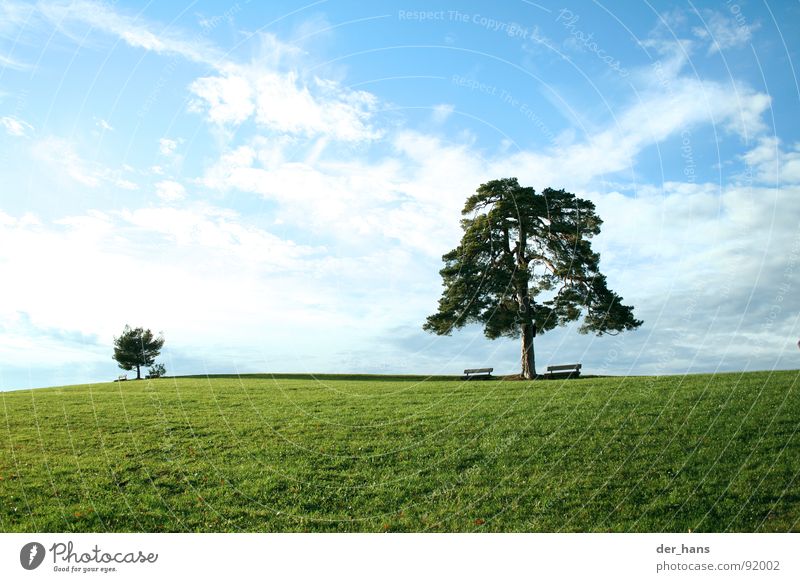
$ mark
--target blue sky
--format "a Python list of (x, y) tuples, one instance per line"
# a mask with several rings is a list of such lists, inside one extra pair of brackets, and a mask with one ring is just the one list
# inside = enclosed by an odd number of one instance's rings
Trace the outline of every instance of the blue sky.
[(537, 189), (564, 188), (594, 201), (605, 226), (595, 242), (610, 284), (646, 323), (640, 330), (615, 337), (580, 336), (572, 326), (537, 338), (537, 365), (582, 361), (587, 373), (658, 374), (800, 367), (798, 276), (800, 272), (800, 95), (796, 71), (800, 6), (795, 2), (536, 3), (532, 2), (232, 2), (173, 3), (9, 0), (0, 5), (0, 386), (5, 389), (108, 380), (118, 373), (110, 345), (126, 323), (164, 332), (167, 342), (162, 358), (169, 373), (242, 372), (380, 372), (449, 374), (489, 364), (503, 373), (519, 370), (516, 341), (487, 341), (478, 327), (438, 338), (420, 330), (440, 295), (441, 255), (457, 244), (462, 203), (483, 181), (512, 176)]

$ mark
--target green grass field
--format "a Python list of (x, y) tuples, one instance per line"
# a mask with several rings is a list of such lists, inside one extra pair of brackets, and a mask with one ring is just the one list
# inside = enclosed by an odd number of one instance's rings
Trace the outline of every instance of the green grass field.
[(540, 382), (423, 380), (418, 378), (326, 376), (320, 379), (264, 376), (160, 379), (0, 393), (0, 530), (5, 532), (168, 531), (548, 531), (743, 531), (800, 532), (800, 371), (668, 377), (603, 378)]

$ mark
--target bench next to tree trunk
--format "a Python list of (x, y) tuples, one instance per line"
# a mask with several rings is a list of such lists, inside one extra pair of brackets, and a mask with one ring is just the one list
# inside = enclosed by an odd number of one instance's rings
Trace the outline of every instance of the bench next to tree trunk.
[(547, 373), (543, 376), (546, 379), (576, 378), (580, 376), (581, 364), (576, 364), (563, 365), (549, 366), (547, 368)]
[(490, 379), (493, 368), (482, 368), (478, 369), (465, 369), (463, 380), (478, 379)]

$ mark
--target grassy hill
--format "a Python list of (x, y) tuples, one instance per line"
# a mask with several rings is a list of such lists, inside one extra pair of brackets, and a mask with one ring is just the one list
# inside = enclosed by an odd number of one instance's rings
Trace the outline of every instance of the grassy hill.
[(0, 531), (677, 531), (800, 531), (800, 371), (679, 377), (602, 378), (543, 382), (463, 382), (441, 379), (326, 376), (322, 378), (262, 376), (160, 379), (0, 393)]

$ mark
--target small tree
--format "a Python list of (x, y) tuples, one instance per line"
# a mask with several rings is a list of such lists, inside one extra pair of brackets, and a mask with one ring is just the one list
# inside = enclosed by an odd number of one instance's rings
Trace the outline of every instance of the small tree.
[(148, 374), (150, 378), (160, 378), (166, 374), (166, 370), (164, 365), (160, 363), (154, 365), (148, 370)]
[(622, 304), (622, 298), (607, 288), (606, 278), (599, 270), (599, 254), (592, 251), (589, 239), (600, 232), (601, 219), (595, 214), (594, 204), (563, 190), (546, 189), (539, 195), (531, 187), (521, 187), (515, 177), (484, 183), (465, 203), (461, 224), (464, 234), (458, 247), (443, 256), (444, 268), (440, 271), (444, 288), (437, 312), (426, 319), (423, 329), (441, 335), (449, 335), (453, 329), (472, 323), (482, 323), (486, 337), (493, 339), (503, 336), (521, 339), (521, 375), (528, 380), (536, 377), (533, 343), (536, 335), (583, 317), (580, 333), (614, 333), (639, 327), (643, 323), (633, 317), (633, 308)]
[(126, 325), (121, 336), (114, 339), (114, 352), (113, 359), (117, 361), (120, 368), (129, 371), (136, 367), (137, 379), (141, 379), (140, 370), (141, 366), (149, 366), (153, 364), (164, 343), (164, 339), (162, 335), (156, 338), (150, 330), (145, 330), (141, 327), (133, 329)]

